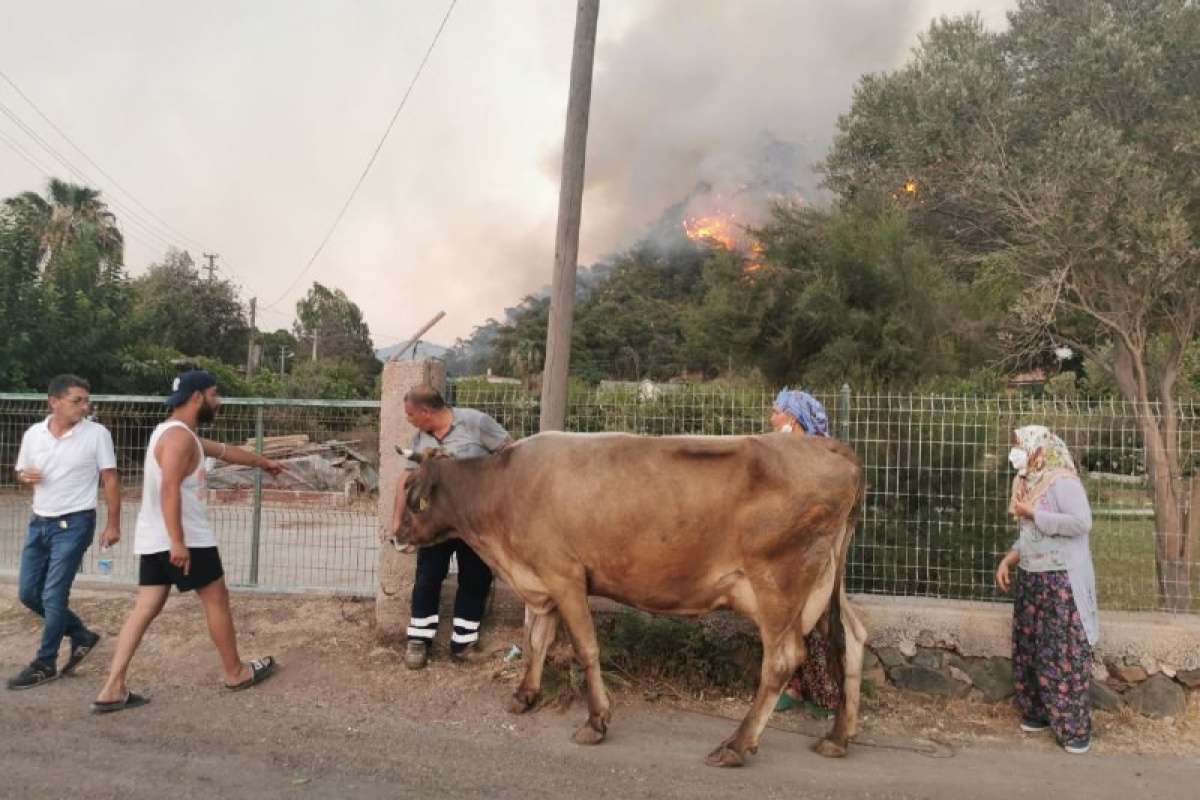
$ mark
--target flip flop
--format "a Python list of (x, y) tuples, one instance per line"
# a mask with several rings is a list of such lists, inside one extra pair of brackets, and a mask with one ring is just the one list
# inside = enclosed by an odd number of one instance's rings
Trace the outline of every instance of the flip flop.
[(251, 677), (240, 683), (232, 685), (225, 683), (225, 688), (230, 691), (239, 691), (247, 689), (264, 681), (276, 671), (277, 663), (271, 655), (259, 660), (253, 660), (248, 663), (251, 670)]
[(91, 706), (92, 713), (99, 714), (106, 714), (143, 706), (148, 703), (150, 699), (132, 692), (128, 692), (122, 700), (109, 702), (94, 701)]

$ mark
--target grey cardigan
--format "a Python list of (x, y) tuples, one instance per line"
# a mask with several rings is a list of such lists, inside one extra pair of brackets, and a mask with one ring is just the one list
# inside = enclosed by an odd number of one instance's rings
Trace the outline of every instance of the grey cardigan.
[(1089, 535), (1092, 525), (1092, 515), (1084, 487), (1078, 479), (1065, 477), (1054, 482), (1036, 503), (1033, 520), (1021, 519), (1019, 537), (1012, 547), (1020, 554), (1020, 568), (1035, 571), (1066, 568), (1076, 606), (1089, 643), (1095, 645), (1099, 638), (1098, 606), (1094, 570), (1089, 547)]

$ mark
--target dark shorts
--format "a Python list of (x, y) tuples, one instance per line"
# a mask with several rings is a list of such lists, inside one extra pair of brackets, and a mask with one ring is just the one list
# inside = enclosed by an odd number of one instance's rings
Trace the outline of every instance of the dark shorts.
[(139, 567), (139, 585), (148, 586), (175, 585), (180, 592), (201, 589), (222, 577), (224, 573), (217, 547), (204, 548), (189, 548), (191, 559), (188, 575), (184, 575), (181, 569), (171, 564), (169, 551), (141, 555)]

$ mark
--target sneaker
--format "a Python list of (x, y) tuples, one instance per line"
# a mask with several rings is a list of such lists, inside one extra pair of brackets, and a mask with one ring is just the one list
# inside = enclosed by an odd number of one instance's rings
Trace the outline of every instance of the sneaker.
[(101, 638), (101, 634), (91, 631), (85, 631), (85, 636), (81, 641), (77, 642), (72, 641), (72, 646), (70, 656), (62, 670), (62, 674), (70, 674), (84, 659), (95, 647)]
[(8, 680), (7, 687), (14, 690), (27, 689), (57, 678), (58, 674), (55, 667), (36, 660), (34, 660), (15, 677)]
[(1064, 750), (1070, 754), (1085, 754), (1090, 750), (1091, 744), (1091, 738), (1090, 736), (1071, 740), (1063, 744)]
[(405, 663), (408, 668), (412, 670), (416, 670), (424, 668), (428, 661), (429, 646), (426, 642), (414, 639), (408, 641), (405, 653)]
[(1029, 718), (1023, 718), (1020, 724), (1021, 731), (1028, 733), (1039, 733), (1049, 729), (1049, 723), (1044, 720)]

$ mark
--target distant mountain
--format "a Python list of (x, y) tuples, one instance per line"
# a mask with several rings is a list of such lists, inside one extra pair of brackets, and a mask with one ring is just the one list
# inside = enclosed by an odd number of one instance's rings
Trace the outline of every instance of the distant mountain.
[[(416, 359), (439, 358), (444, 358), (449, 351), (448, 347), (424, 341), (419, 341), (416, 346)], [(376, 350), (375, 355), (381, 361), (387, 362), (405, 343), (399, 343), (388, 347)], [(401, 360), (414, 360), (414, 348), (410, 347), (405, 353)]]

